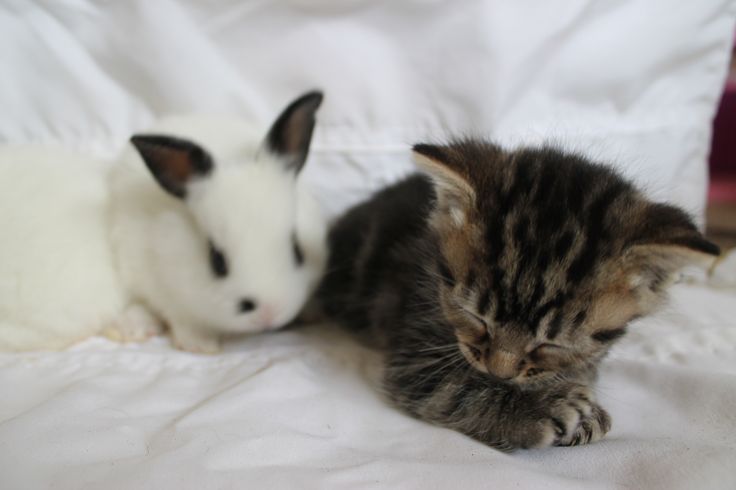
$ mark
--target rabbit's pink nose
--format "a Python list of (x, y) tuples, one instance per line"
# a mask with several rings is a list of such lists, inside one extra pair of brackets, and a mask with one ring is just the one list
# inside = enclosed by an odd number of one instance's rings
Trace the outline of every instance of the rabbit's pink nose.
[(259, 314), (261, 322), (265, 328), (272, 328), (276, 316), (276, 312), (274, 308), (270, 305), (263, 304), (259, 309)]

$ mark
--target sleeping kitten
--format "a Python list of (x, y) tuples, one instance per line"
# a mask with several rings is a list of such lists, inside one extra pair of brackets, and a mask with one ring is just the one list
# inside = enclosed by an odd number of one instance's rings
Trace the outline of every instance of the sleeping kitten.
[(384, 386), (391, 400), (414, 417), (459, 431), (501, 450), (585, 444), (602, 438), (612, 425), (608, 413), (596, 403), (593, 389), (598, 364), (633, 319), (649, 313), (665, 298), (665, 289), (684, 265), (706, 261), (719, 253), (718, 248), (703, 238), (685, 212), (670, 205), (654, 203), (609, 168), (553, 149), (523, 149), (509, 153), (488, 142), (464, 139), (445, 146), (415, 145), (415, 160), (426, 175), (413, 175), (349, 211), (335, 224), (330, 234), (331, 259), (317, 299), (325, 313), (382, 347), (386, 353)]

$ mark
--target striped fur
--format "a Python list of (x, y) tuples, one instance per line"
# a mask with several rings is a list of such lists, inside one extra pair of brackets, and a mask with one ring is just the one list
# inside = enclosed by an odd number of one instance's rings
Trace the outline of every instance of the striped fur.
[(413, 416), (458, 430), (500, 449), (582, 444), (601, 438), (610, 428), (610, 417), (595, 402), (592, 391), (598, 363), (634, 318), (650, 313), (664, 298), (666, 288), (680, 267), (718, 254), (718, 249), (702, 237), (688, 216), (676, 207), (650, 202), (632, 185), (609, 168), (551, 148), (505, 151), (487, 142), (461, 139), (445, 146), (415, 145), (415, 157), (422, 172), (382, 191), (344, 215), (330, 231), (331, 260), (318, 296), (324, 312), (386, 351), (385, 388), (393, 401)]

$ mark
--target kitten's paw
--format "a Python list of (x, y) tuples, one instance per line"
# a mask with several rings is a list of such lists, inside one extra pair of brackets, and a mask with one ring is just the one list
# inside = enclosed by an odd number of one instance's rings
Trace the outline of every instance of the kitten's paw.
[(198, 354), (206, 354), (211, 355), (221, 352), (221, 345), (218, 337), (210, 334), (209, 335), (197, 332), (176, 330), (172, 330), (172, 343), (177, 349)]
[[(595, 408), (600, 408), (594, 403), (592, 391), (587, 386), (574, 386), (564, 395), (554, 398), (549, 409), (549, 414), (542, 424), (542, 433), (535, 447), (562, 446), (570, 446), (576, 439), (578, 444), (583, 444), (585, 431), (582, 427), (583, 423), (591, 419)], [(603, 433), (598, 438), (602, 437)]]
[(142, 305), (138, 304), (130, 304), (123, 312), (114, 324), (103, 330), (102, 334), (113, 341), (124, 343), (133, 342), (142, 342), (162, 332), (162, 327), (160, 321), (146, 308)]
[(568, 444), (559, 444), (573, 446), (582, 445), (594, 442), (603, 438), (606, 433), (611, 429), (611, 417), (603, 408), (594, 403), (591, 415), (583, 419), (578, 426)]

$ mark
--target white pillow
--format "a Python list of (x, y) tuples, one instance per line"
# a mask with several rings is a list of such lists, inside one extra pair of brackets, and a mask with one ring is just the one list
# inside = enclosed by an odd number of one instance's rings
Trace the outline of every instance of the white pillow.
[(470, 133), (490, 136), (507, 145), (552, 141), (614, 163), (652, 190), (657, 198), (670, 199), (702, 218), (711, 117), (724, 79), (736, 8), (733, 0), (648, 0), (524, 2), (501, 0), (430, 0), (381, 1), (284, 0), (264, 2), (204, 2), (193, 0), (106, 2), (72, 0), (31, 5), (20, 2), (0, 7), (0, 142), (56, 142), (109, 155), (120, 148), (132, 132), (141, 130), (163, 113), (195, 111), (237, 113), (265, 127), (288, 100), (315, 86), (327, 92), (307, 174), (333, 213), (409, 170), (408, 145), (420, 140), (442, 141), (448, 134)]

